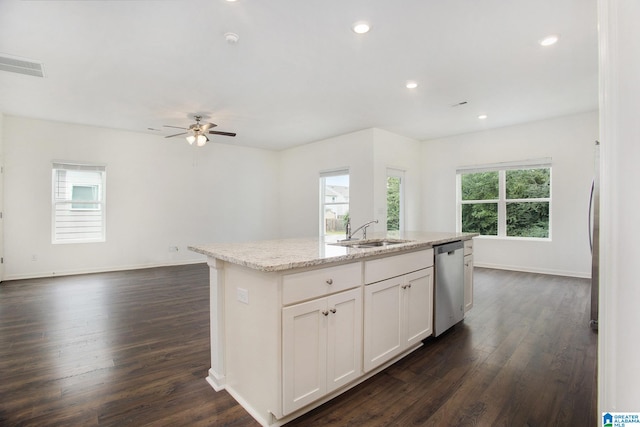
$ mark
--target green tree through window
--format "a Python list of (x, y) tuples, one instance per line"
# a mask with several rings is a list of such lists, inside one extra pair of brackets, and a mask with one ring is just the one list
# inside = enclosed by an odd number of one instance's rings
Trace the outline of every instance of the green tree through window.
[(396, 231), (400, 229), (400, 190), (401, 178), (396, 176), (387, 176), (387, 231)]
[(497, 170), (496, 172), (486, 172), (467, 174), (462, 175), (462, 200), (471, 202), (462, 206), (462, 232), (468, 232), (479, 233), (483, 235), (498, 235), (498, 210), (499, 188), (499, 178)]
[(507, 236), (528, 237), (535, 237), (544, 238), (549, 237), (549, 202), (532, 202), (528, 199), (550, 199), (550, 169), (528, 169), (526, 170), (506, 170), (506, 216)]
[(515, 237), (550, 238), (551, 172), (551, 168), (531, 168), (529, 169), (512, 169), (484, 172), (462, 173), (460, 178), (461, 230), (465, 232), (474, 232), (486, 235)]

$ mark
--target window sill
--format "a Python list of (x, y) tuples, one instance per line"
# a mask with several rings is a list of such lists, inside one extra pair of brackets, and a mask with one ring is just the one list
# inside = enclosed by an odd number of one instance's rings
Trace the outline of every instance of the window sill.
[(497, 236), (480, 235), (475, 237), (475, 239), (490, 240), (518, 241), (529, 242), (544, 242), (542, 243), (553, 242), (551, 237), (546, 238), (524, 237)]

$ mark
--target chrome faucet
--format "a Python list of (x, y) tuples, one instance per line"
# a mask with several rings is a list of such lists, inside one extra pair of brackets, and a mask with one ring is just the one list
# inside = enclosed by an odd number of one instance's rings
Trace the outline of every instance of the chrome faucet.
[(359, 227), (355, 230), (352, 233), (351, 230), (350, 221), (347, 223), (346, 232), (347, 237), (346, 240), (350, 240), (352, 239), (352, 235), (356, 233), (360, 230), (362, 229), (363, 231), (363, 239), (366, 239), (366, 231), (367, 227), (374, 223), (378, 223), (378, 220), (372, 220)]

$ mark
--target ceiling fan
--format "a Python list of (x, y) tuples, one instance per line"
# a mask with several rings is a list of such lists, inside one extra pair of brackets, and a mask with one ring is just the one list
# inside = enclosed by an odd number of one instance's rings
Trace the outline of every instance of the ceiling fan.
[(217, 126), (217, 124), (211, 123), (199, 123), (203, 116), (195, 115), (194, 118), (196, 122), (187, 128), (168, 125), (163, 125), (166, 127), (182, 129), (187, 131), (176, 134), (167, 136), (164, 138), (169, 138), (182, 135), (188, 135), (186, 138), (187, 142), (191, 145), (195, 144), (200, 147), (205, 145), (209, 140), (206, 134), (211, 134), (235, 137), (237, 133), (209, 130), (212, 128)]

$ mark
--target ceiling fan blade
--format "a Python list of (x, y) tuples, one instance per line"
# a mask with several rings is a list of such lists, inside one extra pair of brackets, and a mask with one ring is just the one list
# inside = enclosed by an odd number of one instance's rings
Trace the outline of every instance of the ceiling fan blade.
[(201, 129), (203, 132), (208, 130), (209, 129), (217, 126), (217, 124), (211, 123), (207, 123), (202, 125), (201, 124)]
[(184, 132), (182, 133), (175, 134), (173, 135), (165, 136), (165, 138), (169, 138), (182, 135), (188, 134), (188, 132)]
[(163, 125), (163, 127), (167, 127), (179, 129), (183, 129), (184, 130), (188, 128), (174, 126), (168, 125)]
[(229, 132), (215, 131), (210, 131), (207, 133), (211, 134), (227, 136), (235, 137), (236, 135), (236, 133)]

